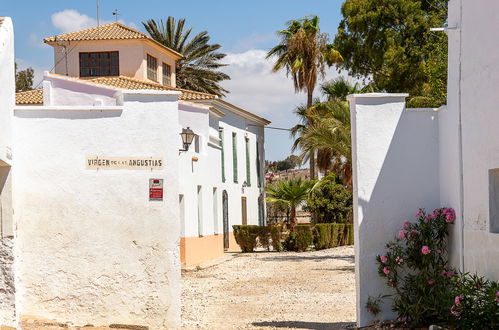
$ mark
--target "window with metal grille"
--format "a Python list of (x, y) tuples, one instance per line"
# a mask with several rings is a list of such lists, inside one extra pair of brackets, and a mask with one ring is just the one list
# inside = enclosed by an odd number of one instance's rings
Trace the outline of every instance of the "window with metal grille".
[(80, 73), (80, 77), (88, 77), (111, 76), (119, 76), (119, 54), (116, 50), (111, 52), (80, 52), (79, 55)]
[(162, 81), (163, 85), (171, 86), (171, 66), (165, 63), (163, 63), (162, 66)]
[(249, 139), (247, 136), (245, 139), (246, 144), (245, 147), (246, 153), (246, 182), (247, 186), (251, 186), (251, 177), (250, 158), (250, 150)]
[(221, 160), (222, 182), (224, 182), (226, 181), (225, 172), (225, 164), (224, 145), (224, 141), (223, 128), (219, 128), (219, 133), (221, 152)]
[(260, 187), (262, 186), (261, 177), (262, 177), (261, 172), (261, 162), (260, 158), (259, 145), (258, 141), (256, 141), (256, 159), (257, 177), (257, 181), (258, 187)]
[(147, 57), (147, 78), (152, 80), (157, 81), (157, 59), (154, 57), (148, 54)]
[(237, 135), (236, 133), (232, 133), (232, 143), (233, 169), (233, 179), (234, 183), (238, 183), (238, 170), (237, 147)]

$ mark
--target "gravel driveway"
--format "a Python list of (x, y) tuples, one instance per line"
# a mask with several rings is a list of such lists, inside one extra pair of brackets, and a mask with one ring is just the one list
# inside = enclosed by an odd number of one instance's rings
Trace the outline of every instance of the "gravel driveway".
[(183, 329), (276, 329), (283, 328), (306, 329), (346, 329), (355, 324), (355, 292), (354, 253), (353, 246), (343, 246), (337, 248), (302, 253), (286, 252), (279, 253), (271, 252), (261, 252), (237, 255), (233, 258), (218, 265), (205, 269), (183, 273), (182, 312)]

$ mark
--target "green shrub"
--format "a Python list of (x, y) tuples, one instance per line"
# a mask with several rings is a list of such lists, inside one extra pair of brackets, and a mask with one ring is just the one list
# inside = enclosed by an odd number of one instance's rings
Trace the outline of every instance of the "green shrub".
[(287, 251), (298, 251), (296, 242), (296, 238), (297, 234), (293, 232), (289, 232), (285, 240), (284, 241), (284, 250)]
[(331, 227), (331, 237), (329, 247), (335, 247), (339, 246), (338, 237), (338, 228), (339, 230), (338, 224), (332, 224)]
[(331, 241), (331, 229), (332, 225), (328, 224), (320, 223), (315, 226), (315, 248), (319, 250), (322, 249), (326, 249), (330, 247)]
[(268, 250), (270, 250), (271, 240), (270, 242), (271, 236), (271, 230), (270, 226), (259, 226), (256, 228), (258, 240), (258, 244), (262, 247)]
[(320, 180), (318, 186), (311, 191), (306, 203), (305, 210), (309, 211), (315, 214), (317, 218), (317, 223), (336, 223), (343, 222), (350, 218), (351, 218), (353, 208), (352, 207), (353, 203), (352, 192), (347, 188), (341, 184), (341, 180), (334, 174), (329, 174)]
[(240, 247), (243, 252), (253, 252), (257, 244), (258, 231), (259, 231), (258, 226), (250, 225), (233, 225), (234, 232), (234, 236), (237, 243)]
[(313, 239), (312, 226), (310, 225), (298, 225), (295, 227), (296, 233), (296, 247), (298, 251), (303, 251), (307, 250), (308, 247), (313, 244)]
[(282, 231), (282, 227), (280, 226), (269, 226), (270, 230), (270, 235), (271, 237), (273, 250), (279, 252), (283, 250), (283, 247), (281, 241)]
[(352, 224), (348, 224), (350, 225), (347, 225), (349, 229), (348, 236), (348, 245), (353, 245), (354, 243), (354, 228)]
[(477, 275), (466, 274), (461, 273), (453, 277), (453, 281), (452, 300), (453, 304), (450, 309), (450, 313), (452, 314), (452, 318), (458, 329), (499, 329), (499, 282), (489, 281), (484, 278)]
[(338, 245), (336, 246), (342, 246), (346, 244), (344, 244), (345, 230), (345, 225), (343, 224), (334, 224), (338, 227), (337, 234), (337, 239)]

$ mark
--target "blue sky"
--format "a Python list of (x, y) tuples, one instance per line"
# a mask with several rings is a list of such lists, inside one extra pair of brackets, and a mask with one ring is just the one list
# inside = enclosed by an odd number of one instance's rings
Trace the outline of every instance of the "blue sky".
[[(225, 62), (230, 64), (225, 70), (233, 79), (223, 84), (231, 92), (226, 99), (272, 121), (271, 126), (290, 128), (298, 121), (292, 113), (294, 106), (305, 101), (305, 94), (295, 94), (290, 80), (282, 73), (275, 74), (270, 72), (271, 63), (264, 59), (265, 52), (278, 42), (274, 32), (283, 28), (287, 20), (315, 14), (321, 17), (321, 30), (334, 36), (341, 18), (340, 9), (342, 0), (320, 0), (306, 1), (284, 0), (254, 0), (250, 1), (220, 0), (207, 1), (203, 0), (183, 0), (179, 1), (157, 0), (139, 1), (100, 0), (100, 18), (102, 23), (114, 21), (112, 13), (116, 8), (120, 14), (119, 19), (126, 24), (143, 31), (141, 22), (151, 18), (158, 20), (170, 16), (185, 18), (189, 27), (193, 27), (194, 32), (208, 31), (214, 43), (222, 44), (224, 52), (228, 54)], [(44, 37), (93, 26), (96, 16), (96, 0), (82, 0), (8, 1), (2, 0), (0, 4), (0, 16), (9, 16), (13, 19), (15, 31), (15, 56), (21, 68), (28, 66), (35, 68), (37, 81), (44, 70), (50, 70), (53, 65), (53, 57), (52, 48), (43, 44)], [(266, 134), (266, 158), (270, 160), (280, 160), (290, 154), (291, 140), (287, 132), (267, 129)], [(330, 79), (338, 74), (332, 69), (325, 80)]]

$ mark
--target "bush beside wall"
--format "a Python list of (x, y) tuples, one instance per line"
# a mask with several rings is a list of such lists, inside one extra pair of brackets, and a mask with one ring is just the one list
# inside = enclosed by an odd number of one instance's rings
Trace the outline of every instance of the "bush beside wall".
[(333, 225), (329, 224), (321, 223), (322, 224), (317, 224), (315, 227), (315, 232), (314, 243), (315, 247), (317, 250), (330, 248), (329, 247), (331, 239), (331, 226)]
[(258, 229), (259, 226), (249, 225), (234, 225), (233, 227), (235, 240), (240, 247), (243, 252), (253, 252), (257, 245)]
[(271, 242), (274, 252), (275, 251), (279, 252), (283, 250), (283, 247), (281, 241), (282, 231), (282, 227), (280, 226), (269, 226), (270, 230)]
[(322, 223), (313, 226), (306, 224), (295, 226), (295, 232), (289, 233), (283, 244), (281, 240), (283, 234), (282, 227), (278, 226), (235, 225), (233, 226), (235, 239), (243, 252), (253, 252), (258, 245), (270, 251), (270, 246), (272, 246), (273, 250), (278, 252), (283, 250), (292, 251), (304, 251), (312, 245), (318, 250), (334, 247), (353, 244), (353, 224), (331, 223)]
[(295, 227), (296, 235), (296, 247), (298, 251), (303, 251), (307, 250), (309, 246), (313, 245), (313, 239), (312, 226), (310, 225), (298, 225)]

